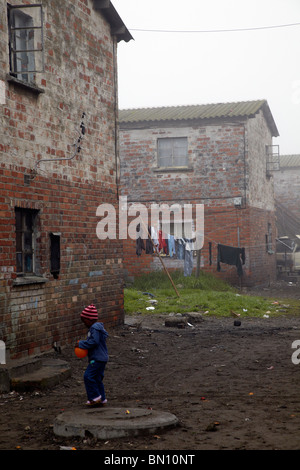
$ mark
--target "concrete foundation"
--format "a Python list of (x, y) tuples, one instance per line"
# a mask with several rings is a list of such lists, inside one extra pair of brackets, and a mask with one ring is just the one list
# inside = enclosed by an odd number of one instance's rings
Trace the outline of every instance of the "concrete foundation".
[(176, 416), (170, 413), (147, 409), (131, 408), (127, 410), (126, 408), (112, 408), (106, 406), (99, 408), (87, 409), (68, 411), (58, 415), (54, 422), (53, 430), (56, 435), (66, 437), (78, 436), (81, 437), (94, 437), (102, 440), (122, 437), (135, 436), (143, 434), (156, 433), (163, 429), (175, 426), (179, 423)]

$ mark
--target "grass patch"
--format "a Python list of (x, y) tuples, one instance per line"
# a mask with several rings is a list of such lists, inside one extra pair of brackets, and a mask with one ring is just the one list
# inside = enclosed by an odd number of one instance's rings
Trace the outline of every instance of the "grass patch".
[[(206, 315), (221, 316), (231, 316), (233, 311), (243, 317), (261, 317), (264, 315), (275, 315), (282, 314), (277, 303), (270, 299), (266, 299), (265, 297), (242, 295), (239, 290), (234, 288), (225, 282), (208, 273), (201, 272), (200, 277), (184, 277), (181, 271), (176, 271), (171, 273), (172, 279), (178, 291), (180, 297), (178, 298), (165, 272), (156, 272), (147, 274), (137, 278), (132, 286), (126, 288), (124, 292), (125, 296), (125, 314), (130, 315), (138, 313), (143, 314), (151, 313), (158, 314), (180, 313), (191, 312), (206, 312)], [(154, 310), (146, 310), (150, 307), (154, 307)], [(154, 304), (150, 301), (156, 301)]]

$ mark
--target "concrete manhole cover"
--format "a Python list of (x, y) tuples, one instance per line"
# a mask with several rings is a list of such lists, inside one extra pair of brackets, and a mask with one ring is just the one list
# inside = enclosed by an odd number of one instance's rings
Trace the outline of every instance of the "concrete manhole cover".
[(102, 407), (104, 408), (83, 409), (67, 411), (57, 416), (54, 422), (53, 430), (56, 435), (66, 437), (77, 436), (81, 437), (92, 436), (99, 439), (104, 439), (131, 436), (136, 436), (141, 434), (158, 432), (160, 430), (178, 425), (178, 420), (176, 416), (170, 413), (155, 410), (135, 408), (116, 408)]

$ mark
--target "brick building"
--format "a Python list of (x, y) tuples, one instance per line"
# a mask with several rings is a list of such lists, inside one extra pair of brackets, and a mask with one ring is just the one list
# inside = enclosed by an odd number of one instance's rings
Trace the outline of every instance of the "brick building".
[(274, 174), (274, 183), (275, 197), (277, 202), (285, 207), (285, 209), (291, 212), (300, 220), (300, 209), (299, 205), (300, 191), (300, 155), (280, 155), (280, 170)]
[(274, 175), (274, 187), (276, 203), (276, 219), (278, 240), (276, 249), (277, 255), (277, 268), (279, 275), (291, 271), (292, 273), (299, 272), (300, 260), (300, 210), (299, 206), (300, 188), (300, 155), (295, 154), (293, 155), (280, 155), (280, 169)]
[[(128, 205), (138, 202), (147, 205), (148, 210), (153, 203), (181, 204), (204, 205), (204, 242), (200, 257), (194, 252), (202, 269), (208, 270), (239, 285), (265, 284), (276, 277), (275, 242), (276, 230), (273, 179), (273, 170), (278, 168), (278, 157), (271, 139), (279, 134), (266, 100), (257, 101), (189, 106), (120, 110), (120, 121), (121, 194), (127, 198)], [(157, 256), (142, 252), (141, 256), (136, 255), (134, 241), (128, 237), (124, 245), (124, 263), (126, 275), (133, 277), (161, 266)], [(235, 248), (237, 253), (244, 247), (245, 258), (242, 262), (243, 276), (238, 275), (236, 266), (228, 263), (218, 263), (218, 253), (225, 247)], [(183, 260), (176, 257), (164, 256), (164, 262), (168, 269), (183, 268)], [(175, 226), (171, 224), (169, 235), (173, 236)]]
[(87, 304), (95, 303), (106, 326), (110, 328), (123, 320), (122, 246), (118, 240), (102, 241), (96, 237), (96, 209), (102, 202), (117, 204), (117, 45), (119, 41), (129, 41), (131, 36), (111, 2), (102, 0), (44, 0), (40, 2), (20, 0), (0, 1), (0, 215), (0, 339), (6, 342), (7, 357), (16, 358), (37, 354), (49, 350), (54, 341), (63, 346), (84, 332), (78, 315)]

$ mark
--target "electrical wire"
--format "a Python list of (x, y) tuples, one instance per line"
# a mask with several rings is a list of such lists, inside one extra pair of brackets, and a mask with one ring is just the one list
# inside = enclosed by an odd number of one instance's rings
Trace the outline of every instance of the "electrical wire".
[(191, 34), (200, 33), (206, 34), (209, 33), (223, 33), (236, 32), (253, 31), (273, 29), (284, 28), (289, 27), (300, 26), (300, 22), (298, 23), (292, 23), (288, 24), (274, 25), (258, 27), (241, 28), (231, 29), (225, 29), (203, 30), (176, 30), (154, 29), (150, 29), (128, 28), (134, 32), (141, 32), (162, 33), (182, 33), (186, 34), (191, 33)]

